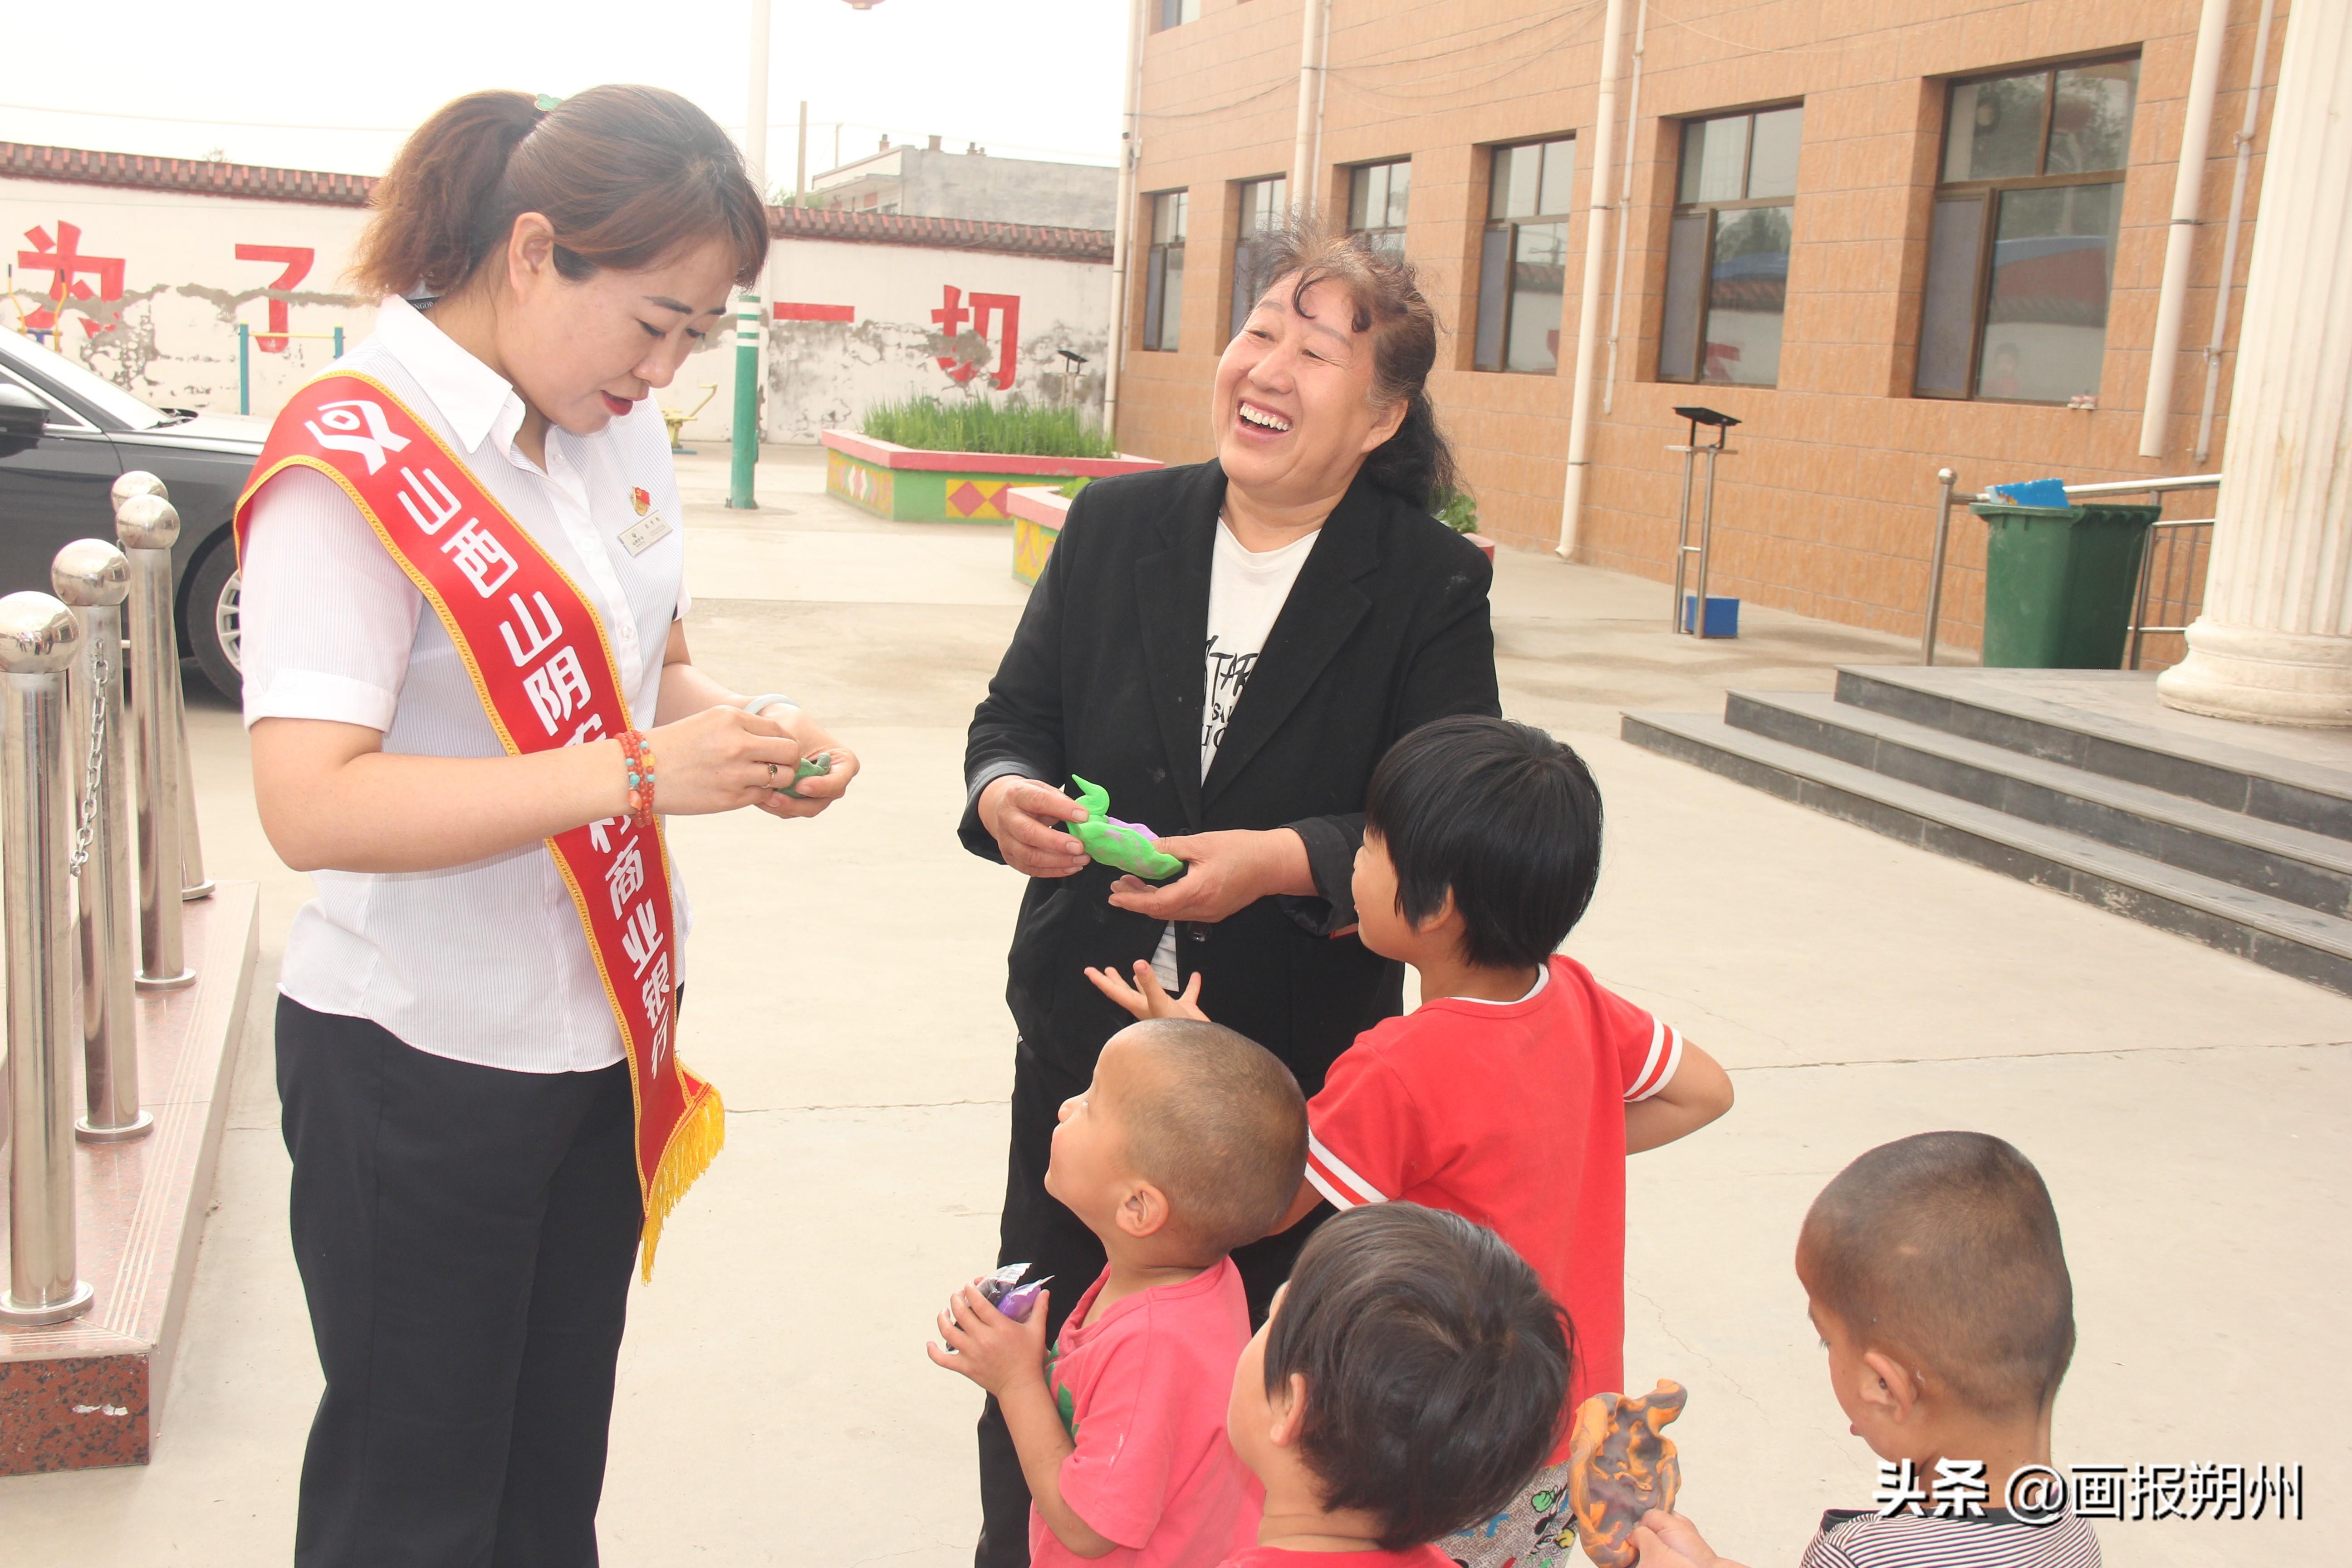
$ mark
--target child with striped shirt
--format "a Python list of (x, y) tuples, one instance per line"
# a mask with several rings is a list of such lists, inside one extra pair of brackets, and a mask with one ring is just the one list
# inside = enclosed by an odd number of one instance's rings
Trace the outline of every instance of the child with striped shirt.
[[(1814, 1201), (1801, 1229), (1795, 1261), (1841, 1410), (1883, 1462), (1879, 1509), (1828, 1510), (1801, 1568), (2100, 1568), (2100, 1546), (2089, 1525), (2040, 1488), (2012, 1489), (2013, 1477), (2050, 1477), (2053, 1401), (2075, 1345), (2071, 1283), (2053, 1206), (2038, 1172), (2012, 1145), (1983, 1133), (1939, 1131), (1871, 1149), (1846, 1167)], [(1653, 1510), (1634, 1533), (1641, 1568), (1740, 1568), (1714, 1553), (1687, 1518)]]

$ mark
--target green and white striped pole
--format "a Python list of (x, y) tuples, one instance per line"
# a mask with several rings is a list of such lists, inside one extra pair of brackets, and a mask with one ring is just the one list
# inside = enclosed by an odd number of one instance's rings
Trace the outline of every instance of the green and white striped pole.
[[(761, 292), (748, 289), (739, 297), (734, 411), (732, 425), (730, 510), (756, 510), (754, 482), (761, 435), (761, 342), (764, 330)], [(760, 197), (764, 216), (768, 197), (765, 172), (772, 0), (752, 0), (749, 45), (746, 120), (743, 145), (746, 172)]]
[(737, 319), (737, 349), (729, 509), (755, 510), (754, 479), (760, 442), (760, 340), (762, 328), (761, 295), (746, 289), (739, 298)]

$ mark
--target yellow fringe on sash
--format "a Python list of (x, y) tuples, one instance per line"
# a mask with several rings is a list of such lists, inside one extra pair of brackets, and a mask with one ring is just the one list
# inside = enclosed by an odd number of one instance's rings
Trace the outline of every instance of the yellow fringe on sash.
[(716, 1085), (707, 1085), (703, 1095), (680, 1122), (665, 1149), (649, 1192), (642, 1234), (641, 1266), (643, 1280), (651, 1281), (656, 1252), (666, 1218), (724, 1145), (725, 1110)]

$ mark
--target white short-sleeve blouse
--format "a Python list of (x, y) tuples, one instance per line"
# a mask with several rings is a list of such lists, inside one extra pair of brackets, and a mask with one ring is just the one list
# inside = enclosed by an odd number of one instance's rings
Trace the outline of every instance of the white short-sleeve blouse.
[[(600, 1069), (621, 1059), (619, 1035), (572, 903), (544, 847), (534, 843), (483, 861), (425, 874), (313, 873), (317, 897), (298, 912), (288, 940), (279, 990), (313, 1010), (371, 1019), (413, 1047), (456, 1060), (531, 1073)], [(374, 332), (338, 365), (382, 381), (447, 441), (480, 483), (571, 577), (603, 619), (635, 724), (652, 725), (670, 623), (684, 615), (682, 511), (664, 422), (651, 396), (593, 437), (549, 431), (543, 472), (512, 445), (525, 409), (514, 389), (402, 300), (386, 299)], [(386, 753), (489, 758), (504, 754), (450, 637), (341, 489), (314, 471), (281, 473), (256, 500), (241, 566), (241, 647), (246, 723), (274, 718), (330, 720), (383, 731)], [(456, 797), (437, 805), (453, 815), (467, 808)]]

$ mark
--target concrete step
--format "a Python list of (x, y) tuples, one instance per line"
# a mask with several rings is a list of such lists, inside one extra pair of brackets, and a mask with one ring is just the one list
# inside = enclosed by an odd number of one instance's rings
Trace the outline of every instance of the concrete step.
[(1918, 847), (2047, 888), (2340, 993), (2352, 995), (2352, 922), (2053, 826), (2025, 820), (1699, 714), (1626, 713), (1621, 731), (1626, 741)]
[(1728, 724), (1974, 804), (2083, 837), (2332, 916), (2352, 916), (2352, 842), (2264, 820), (2181, 795), (1955, 735), (1816, 693), (1732, 692), (1725, 715)]
[(2252, 744), (2178, 728), (2164, 728), (2083, 705), (2046, 700), (2031, 689), (2036, 682), (2149, 684), (2153, 678), (2123, 672), (1990, 671), (1917, 667), (1847, 667), (1838, 670), (1837, 700), (2007, 750), (2179, 795), (2255, 818), (2352, 841), (2352, 770), (2320, 765), (2259, 747), (2261, 727), (2200, 721), (2207, 731), (2239, 729)]

